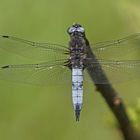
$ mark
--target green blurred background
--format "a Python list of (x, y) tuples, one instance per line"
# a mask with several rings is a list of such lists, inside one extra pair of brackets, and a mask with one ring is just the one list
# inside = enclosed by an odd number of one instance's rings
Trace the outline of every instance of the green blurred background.
[[(80, 122), (75, 122), (75, 117), (73, 111), (71, 100), (71, 84), (64, 87), (60, 86), (55, 86), (56, 82), (53, 86), (47, 87), (43, 87), (19, 84), (1, 81), (0, 84), (0, 140), (48, 140), (46, 139), (55, 140), (55, 139), (62, 140), (106, 140), (122, 140), (122, 137), (120, 133), (117, 129), (116, 121), (110, 110), (101, 96), (96, 92), (94, 87), (86, 86), (84, 88), (84, 105), (81, 114)], [(40, 1), (32, 0), (0, 0), (0, 34), (11, 35), (30, 40), (42, 42), (53, 42), (65, 45), (68, 44), (69, 38), (65, 30), (76, 21), (85, 27), (88, 39), (93, 43), (122, 37), (136, 32), (140, 32), (140, 0), (119, 0), (115, 1), (111, 0), (88, 0), (84, 1), (78, 0), (61, 0), (57, 1), (51, 0), (38, 0)], [(130, 116), (133, 121), (136, 128), (139, 128), (140, 122), (140, 95), (139, 82), (132, 83), (128, 82), (118, 85), (114, 85), (114, 86), (126, 103)], [(16, 63), (23, 62), (28, 62), (28, 59), (12, 54), (0, 50), (0, 64)]]

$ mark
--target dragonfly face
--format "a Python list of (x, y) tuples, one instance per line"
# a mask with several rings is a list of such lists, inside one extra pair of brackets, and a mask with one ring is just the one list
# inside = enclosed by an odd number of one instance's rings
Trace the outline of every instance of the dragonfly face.
[(73, 24), (72, 26), (67, 29), (68, 34), (79, 33), (84, 34), (85, 32), (84, 28), (79, 24)]
[(9, 80), (18, 82), (43, 85), (47, 86), (47, 85), (56, 83), (64, 85), (65, 84), (69, 85), (72, 81), (72, 100), (77, 122), (80, 116), (80, 112), (82, 108), (83, 100), (83, 75), (87, 75), (83, 72), (87, 69), (88, 70), (91, 66), (94, 70), (93, 72), (94, 84), (109, 84), (108, 80), (102, 76), (101, 71), (102, 70), (105, 72), (108, 78), (111, 83), (115, 83), (128, 81), (134, 79), (140, 79), (140, 60), (133, 59), (129, 60), (124, 56), (124, 52), (129, 55), (137, 53), (140, 51), (140, 33), (136, 33), (121, 39), (114, 40), (110, 41), (102, 42), (94, 44), (94, 52), (95, 58), (91, 57), (92, 52), (93, 53), (89, 43), (86, 37), (84, 28), (80, 24), (75, 24), (69, 27), (67, 31), (70, 37), (69, 46), (65, 46), (53, 43), (40, 43), (26, 40), (18, 38), (12, 36), (0, 35), (0, 49), (3, 49), (9, 52), (15, 53), (38, 61), (40, 63), (30, 64), (13, 64), (5, 65), (0, 67), (0, 80)]

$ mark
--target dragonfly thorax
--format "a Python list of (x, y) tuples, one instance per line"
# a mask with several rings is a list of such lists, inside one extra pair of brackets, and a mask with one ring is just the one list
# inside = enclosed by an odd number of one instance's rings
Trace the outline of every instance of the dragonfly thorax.
[(70, 56), (70, 60), (71, 66), (73, 68), (84, 68), (84, 60), (86, 57), (86, 52), (85, 54), (86, 50), (86, 46), (84, 37), (79, 36), (77, 35), (73, 35), (73, 37), (72, 35), (69, 43)]

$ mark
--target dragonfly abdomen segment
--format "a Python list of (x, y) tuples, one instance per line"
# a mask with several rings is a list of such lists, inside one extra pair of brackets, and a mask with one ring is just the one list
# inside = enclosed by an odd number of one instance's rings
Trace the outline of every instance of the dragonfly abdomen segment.
[(82, 107), (83, 101), (83, 69), (79, 68), (73, 68), (72, 71), (72, 99), (75, 112), (76, 117), (76, 121), (78, 121), (80, 116), (80, 112)]

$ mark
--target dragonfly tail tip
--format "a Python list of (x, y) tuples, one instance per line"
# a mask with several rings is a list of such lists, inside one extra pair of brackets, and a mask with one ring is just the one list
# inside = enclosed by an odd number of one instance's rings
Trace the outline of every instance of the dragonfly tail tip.
[(78, 122), (80, 117), (80, 111), (82, 110), (77, 109), (79, 110), (75, 110), (76, 122)]

